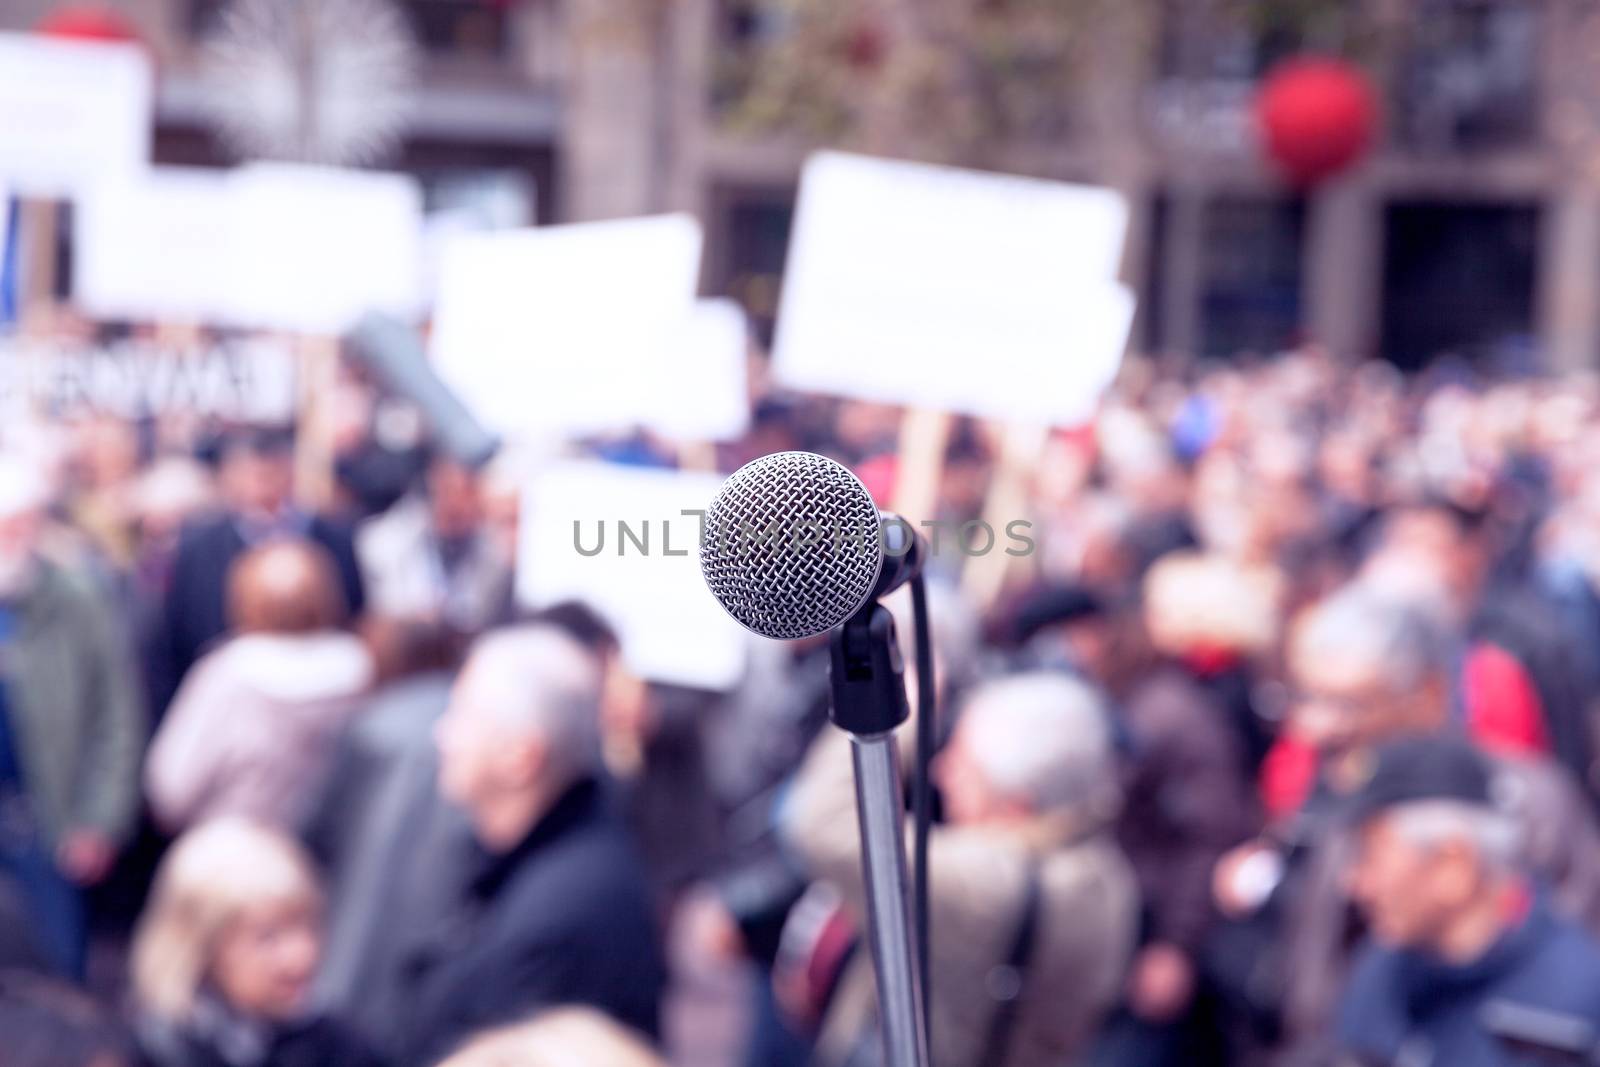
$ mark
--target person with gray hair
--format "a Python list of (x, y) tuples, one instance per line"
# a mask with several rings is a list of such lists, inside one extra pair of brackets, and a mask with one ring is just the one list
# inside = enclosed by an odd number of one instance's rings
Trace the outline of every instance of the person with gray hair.
[(1367, 585), (1354, 585), (1335, 594), (1306, 613), (1292, 632), (1289, 651), (1290, 666), (1302, 690), (1289, 722), (1292, 737), (1318, 752), (1324, 772), (1337, 776), (1347, 773), (1343, 762), (1360, 756), (1373, 742), (1401, 733), (1431, 730), (1442, 725), (1441, 713), (1448, 711), (1449, 679), (1455, 647), (1452, 634), (1437, 616), (1414, 603)]
[(1338, 1052), (1372, 1063), (1417, 1063), (1499, 1067), (1525, 1062), (1516, 1047), (1573, 1057), (1570, 1062), (1591, 1062), (1600, 1045), (1600, 945), (1580, 926), (1554, 912), (1523, 870), (1515, 820), (1499, 806), (1493, 768), (1468, 742), (1437, 736), (1400, 740), (1377, 750), (1366, 783), (1350, 799), (1346, 816), (1358, 841), (1348, 878), (1351, 892), (1371, 931), (1341, 998), (1334, 1037)]
[[(1044, 1067), (1073, 1061), (1118, 995), (1135, 939), (1139, 902), (1134, 877), (1110, 830), (1120, 804), (1111, 728), (1105, 707), (1093, 688), (1060, 674), (1037, 671), (988, 682), (973, 689), (934, 768), (948, 821), (933, 828), (929, 845), (933, 1060), (937, 1067), (986, 1063), (1015, 1067)], [(783, 829), (814, 877), (834, 883), (858, 924), (866, 915), (848, 737), (832, 729), (817, 740), (783, 813)], [(821, 1028), (816, 1064), (843, 1063), (876, 1036), (872, 1022), (873, 984), (866, 954), (860, 953), (844, 976)], [(899, 736), (907, 744), (914, 733), (907, 725)]]
[[(536, 1009), (575, 1002), (599, 1009), (650, 1037), (656, 1036), (664, 972), (643, 865), (604, 789), (597, 717), (602, 683), (600, 665), (580, 644), (550, 625), (530, 625), (490, 633), (475, 644), (435, 730), (441, 795), (464, 812), (483, 855), (461, 901), (462, 917), (426, 934), (409, 954), (412, 982), (405, 1057), (424, 1064), (475, 1031), (523, 1018)], [(438, 857), (418, 855), (417, 864), (434, 864)]]
[(940, 762), (939, 781), (954, 822), (981, 822), (1000, 810), (1019, 815), (1084, 812), (1115, 813), (1119, 802), (1109, 720), (1102, 702), (1089, 685), (1053, 672), (1030, 672), (994, 681), (976, 691), (967, 703), (958, 733)]
[(1339, 813), (1367, 782), (1383, 746), (1407, 739), (1450, 737), (1487, 749), (1514, 802), (1508, 805), (1522, 862), (1551, 888), (1552, 907), (1600, 930), (1600, 840), (1587, 802), (1563, 770), (1549, 759), (1503, 754), (1464, 719), (1453, 699), (1449, 678), (1460, 644), (1438, 615), (1365, 580), (1312, 605), (1292, 627), (1287, 644), (1287, 666), (1297, 691), (1283, 728), (1286, 742), (1307, 754), (1315, 773), (1306, 796), (1279, 811), (1263, 835), (1232, 850), (1215, 867), (1213, 885), (1216, 904), (1229, 920), (1209, 952), (1220, 985), (1238, 1010), (1289, 1050), (1315, 1044), (1326, 1033), (1349, 965), (1352, 922), (1345, 876), (1357, 843)]

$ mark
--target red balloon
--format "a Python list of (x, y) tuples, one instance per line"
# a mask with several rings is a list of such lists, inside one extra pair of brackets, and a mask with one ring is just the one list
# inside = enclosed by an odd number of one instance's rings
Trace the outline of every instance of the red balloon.
[(67, 4), (54, 10), (36, 24), (35, 29), (40, 34), (67, 40), (114, 42), (137, 42), (141, 38), (133, 25), (116, 9), (100, 4)]
[(1367, 76), (1350, 64), (1333, 58), (1301, 57), (1285, 61), (1273, 69), (1264, 80), (1256, 99), (1256, 115), (1268, 153), (1293, 181), (1307, 186), (1336, 174), (1359, 159), (1371, 143), (1378, 108)]

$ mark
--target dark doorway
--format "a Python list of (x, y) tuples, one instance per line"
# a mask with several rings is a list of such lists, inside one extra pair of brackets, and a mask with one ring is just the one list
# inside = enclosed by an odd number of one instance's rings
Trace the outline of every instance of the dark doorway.
[(1382, 328), (1384, 356), (1402, 368), (1415, 369), (1446, 355), (1481, 361), (1517, 363), (1531, 351), (1539, 208), (1524, 204), (1443, 204), (1436, 202), (1394, 202), (1386, 210)]
[(771, 342), (795, 205), (794, 188), (725, 186), (714, 189), (711, 195), (711, 228), (706, 260), (707, 292), (734, 297), (746, 310), (756, 334), (764, 345)]

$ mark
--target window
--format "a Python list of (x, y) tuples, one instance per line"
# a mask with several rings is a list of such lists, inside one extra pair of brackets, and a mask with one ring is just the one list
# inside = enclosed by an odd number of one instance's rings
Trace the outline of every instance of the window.
[(1535, 3), (1500, 0), (1415, 0), (1415, 17), (1407, 20), (1404, 43), (1394, 79), (1392, 107), (1397, 142), (1416, 152), (1469, 152), (1519, 146), (1533, 141), (1538, 129), (1541, 6)]

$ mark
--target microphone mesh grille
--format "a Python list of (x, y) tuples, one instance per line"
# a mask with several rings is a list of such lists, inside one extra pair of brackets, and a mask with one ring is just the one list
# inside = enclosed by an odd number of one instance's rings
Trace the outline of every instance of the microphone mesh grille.
[(703, 574), (714, 596), (737, 621), (758, 634), (774, 639), (797, 639), (821, 633), (846, 620), (867, 601), (884, 561), (878, 510), (868, 491), (848, 469), (834, 461), (813, 453), (793, 451), (772, 454), (747, 463), (728, 478), (706, 510), (700, 555)]

